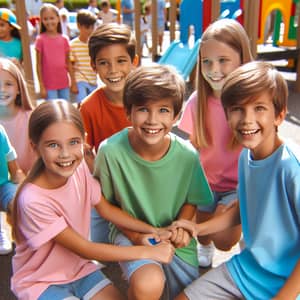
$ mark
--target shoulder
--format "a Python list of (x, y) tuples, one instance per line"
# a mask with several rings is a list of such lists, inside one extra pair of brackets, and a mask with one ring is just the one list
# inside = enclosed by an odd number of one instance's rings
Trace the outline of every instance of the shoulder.
[(180, 152), (186, 155), (187, 156), (191, 156), (189, 157), (198, 159), (199, 155), (198, 151), (195, 148), (191, 143), (189, 140), (186, 140), (180, 137), (173, 133), (170, 133), (171, 139), (177, 152)]
[(99, 151), (110, 154), (116, 152), (120, 153), (120, 151), (125, 144), (128, 139), (128, 128), (126, 128), (114, 134), (102, 142), (101, 143), (99, 147)]
[(291, 141), (287, 141), (283, 146), (281, 157), (281, 161), (284, 167), (289, 167), (293, 169), (299, 170), (299, 174), (300, 172), (300, 167), (299, 169), (300, 163), (300, 146), (297, 144)]
[(100, 99), (104, 97), (103, 89), (101, 87), (95, 90), (85, 98), (82, 102), (80, 109), (82, 111), (89, 110), (91, 107), (93, 110), (95, 105), (99, 100)]

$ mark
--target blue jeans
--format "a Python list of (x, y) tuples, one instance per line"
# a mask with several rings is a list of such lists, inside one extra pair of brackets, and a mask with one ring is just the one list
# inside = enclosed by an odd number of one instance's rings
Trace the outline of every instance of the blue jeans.
[(0, 210), (6, 212), (8, 208), (9, 203), (12, 201), (15, 195), (17, 187), (17, 184), (16, 184), (9, 181), (1, 185), (0, 186)]
[(109, 236), (110, 229), (109, 226), (109, 222), (100, 216), (96, 209), (93, 208), (91, 212), (91, 216), (90, 233), (90, 237), (91, 241), (99, 243), (110, 243)]
[(72, 282), (65, 284), (60, 284), (50, 285), (40, 296), (37, 300), (60, 300), (68, 298), (71, 299), (79, 299), (88, 300), (90, 299), (105, 287), (112, 282), (99, 270), (84, 277)]
[(47, 90), (47, 100), (63, 99), (69, 101), (70, 99), (70, 92), (69, 88), (65, 88), (63, 89), (51, 90)]
[(77, 82), (78, 94), (76, 95), (76, 99), (77, 103), (79, 103), (87, 96), (93, 91), (97, 88), (97, 85), (93, 85), (87, 82), (82, 81), (78, 81), (80, 82)]

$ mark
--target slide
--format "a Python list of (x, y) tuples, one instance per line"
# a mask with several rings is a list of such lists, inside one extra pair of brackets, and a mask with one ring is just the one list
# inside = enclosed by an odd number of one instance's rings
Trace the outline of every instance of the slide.
[(185, 81), (190, 74), (196, 64), (200, 42), (199, 38), (195, 43), (193, 47), (191, 47), (187, 44), (183, 44), (182, 42), (178, 41), (173, 41), (158, 62), (160, 64), (166, 64), (174, 66), (183, 77)]

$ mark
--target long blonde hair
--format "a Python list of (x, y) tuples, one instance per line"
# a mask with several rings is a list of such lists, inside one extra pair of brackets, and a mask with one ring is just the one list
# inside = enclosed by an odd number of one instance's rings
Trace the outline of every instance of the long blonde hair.
[(197, 72), (197, 95), (196, 116), (194, 128), (195, 133), (192, 139), (193, 144), (198, 148), (208, 147), (211, 142), (211, 137), (207, 124), (208, 96), (212, 95), (212, 89), (202, 75), (201, 64), (201, 46), (208, 40), (215, 40), (224, 43), (236, 51), (240, 54), (241, 62), (243, 64), (252, 60), (251, 47), (250, 49), (249, 39), (245, 30), (237, 21), (230, 19), (222, 19), (214, 22), (205, 30), (202, 36), (200, 46), (198, 57)]
[[(43, 133), (50, 125), (60, 121), (68, 121), (74, 124), (74, 125), (80, 132), (83, 139), (85, 133), (84, 128), (79, 111), (70, 103), (64, 100), (53, 100), (42, 103), (38, 106), (32, 113), (29, 120), (28, 130), (29, 138), (34, 145), (38, 144)], [(17, 191), (13, 201), (12, 218), (11, 220), (13, 229), (13, 236), (18, 243), (23, 237), (21, 231), (18, 226), (18, 200), (20, 193), (25, 185), (31, 182), (41, 174), (45, 168), (44, 162), (40, 156), (36, 161), (31, 169), (25, 179), (19, 187)]]

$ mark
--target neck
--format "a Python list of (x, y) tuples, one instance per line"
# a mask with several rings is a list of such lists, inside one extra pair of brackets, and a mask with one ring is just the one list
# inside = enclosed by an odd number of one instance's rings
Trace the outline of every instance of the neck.
[(105, 87), (104, 88), (104, 92), (109, 101), (116, 105), (121, 106), (123, 106), (123, 91), (116, 92), (109, 90)]
[(16, 115), (18, 111), (18, 107), (15, 105), (11, 105), (13, 106), (0, 106), (0, 119), (5, 120), (6, 118), (6, 120), (11, 118), (15, 116)]

